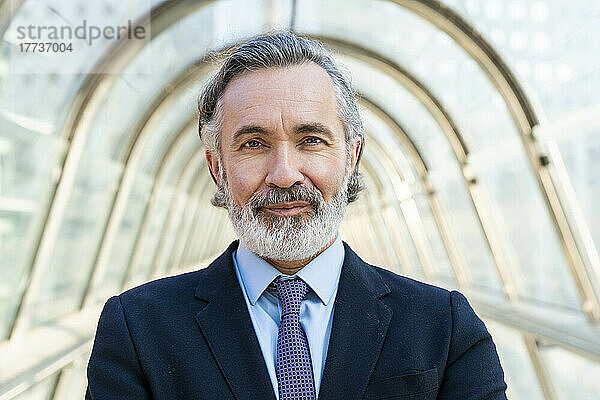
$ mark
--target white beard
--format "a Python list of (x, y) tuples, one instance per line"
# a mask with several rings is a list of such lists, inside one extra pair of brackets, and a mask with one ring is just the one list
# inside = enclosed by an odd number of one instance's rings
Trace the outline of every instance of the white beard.
[[(227, 201), (227, 208), (233, 228), (242, 244), (261, 258), (279, 260), (301, 260), (313, 257), (321, 251), (334, 240), (343, 219), (348, 202), (347, 191), (348, 182), (350, 177), (350, 169), (348, 164), (341, 187), (332, 199), (326, 202), (318, 189), (310, 189), (303, 186), (297, 189), (306, 196), (293, 196), (292, 189), (282, 189), (272, 190), (267, 193), (255, 193), (244, 206), (239, 206), (234, 202), (226, 179), (221, 180), (225, 183), (222, 189)], [(293, 216), (274, 216), (260, 209), (262, 205), (288, 201), (310, 199), (312, 206), (311, 212)]]

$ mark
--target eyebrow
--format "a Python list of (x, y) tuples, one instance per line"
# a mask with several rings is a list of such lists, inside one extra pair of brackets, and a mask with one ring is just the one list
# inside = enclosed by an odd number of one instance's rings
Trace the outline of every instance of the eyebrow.
[(293, 132), (296, 134), (309, 133), (317, 133), (321, 134), (325, 136), (329, 139), (333, 141), (335, 137), (333, 133), (326, 125), (316, 122), (308, 123), (301, 124), (293, 128)]
[[(335, 137), (332, 131), (324, 124), (317, 122), (312, 122), (308, 123), (303, 123), (296, 126), (291, 130), (293, 134), (314, 133), (318, 133), (327, 137), (328, 139), (333, 141)], [(260, 134), (268, 136), (272, 134), (271, 130), (258, 125), (245, 125), (238, 129), (234, 132), (232, 142), (235, 143), (243, 136), (247, 134)]]

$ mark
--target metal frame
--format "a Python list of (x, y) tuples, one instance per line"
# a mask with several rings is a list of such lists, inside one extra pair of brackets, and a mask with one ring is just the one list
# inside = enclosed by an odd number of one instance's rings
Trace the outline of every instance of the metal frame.
[(109, 216), (107, 220), (100, 239), (101, 244), (94, 258), (94, 266), (91, 273), (92, 279), (86, 290), (86, 294), (95, 284), (104, 269), (110, 255), (113, 243), (120, 225), (138, 169), (138, 165), (143, 154), (143, 144), (154, 131), (154, 127), (161, 121), (161, 117), (166, 113), (176, 99), (183, 91), (185, 87), (197, 73), (201, 73), (211, 69), (203, 63), (201, 66), (193, 65), (187, 68), (180, 74), (155, 97), (151, 103), (142, 114), (128, 138), (119, 158), (124, 166), (124, 171), (119, 180), (116, 192), (108, 212)]
[[(203, 202), (208, 202), (208, 191), (203, 190), (199, 196), (198, 202), (198, 206), (196, 210), (196, 214), (194, 218), (193, 228), (191, 233), (188, 239), (186, 244), (186, 248), (184, 254), (184, 264), (189, 266), (191, 260), (197, 257), (198, 259), (197, 253), (192, 250), (193, 248), (192, 243), (196, 243), (201, 230), (201, 227), (204, 228), (204, 225), (199, 222), (207, 215), (203, 212), (203, 207), (199, 206)], [(208, 181), (212, 182), (211, 178), (205, 177), (206, 181), (203, 189), (205, 189)]]
[(541, 388), (546, 400), (556, 400), (558, 399), (553, 386), (544, 362), (540, 354), (536, 339), (531, 334), (523, 334), (522, 336), (531, 360)]
[[(545, 144), (535, 134), (534, 128), (540, 124), (540, 118), (521, 85), (501, 57), (485, 39), (460, 15), (436, 0), (389, 0), (419, 15), (447, 34), (475, 60), (502, 96), (520, 135), (521, 140), (548, 211), (549, 215), (571, 271), (572, 276), (582, 301), (584, 311), (592, 321), (600, 321), (600, 296), (590, 282), (599, 280), (595, 271), (600, 271), (600, 262), (594, 247), (590, 245), (591, 236), (585, 222), (575, 217), (581, 213), (577, 204), (568, 201), (572, 194), (572, 188), (567, 174), (558, 153), (546, 154)], [(549, 168), (551, 162), (556, 172)]]
[(0, 2), (0, 38), (3, 38), (5, 33), (10, 25), (15, 15), (17, 14), (25, 0), (4, 0)]
[(386, 188), (385, 181), (387, 177), (377, 168), (375, 159), (370, 153), (364, 152), (361, 162), (363, 176), (367, 176), (372, 183), (374, 191), (367, 191), (363, 194), (364, 200), (351, 205), (350, 207), (357, 207), (361, 210), (358, 214), (368, 222), (360, 225), (362, 229), (368, 231), (367, 235), (373, 242), (373, 246), (377, 248), (377, 255), (379, 259), (376, 263), (393, 266), (397, 264), (398, 257), (395, 251), (394, 246), (386, 232), (382, 230), (383, 226), (379, 214), (373, 205), (375, 203), (381, 202)]
[[(401, 213), (405, 221), (411, 237), (416, 248), (418, 256), (424, 271), (426, 278), (430, 280), (435, 280), (436, 274), (433, 265), (433, 256), (418, 212), (411, 216), (406, 216), (406, 210), (402, 204), (408, 202), (414, 202), (410, 195), (410, 190), (407, 188), (403, 188), (406, 192), (407, 196), (404, 198), (399, 198), (395, 195), (393, 199), (389, 199), (389, 195), (386, 197), (396, 211), (396, 213)], [(391, 171), (398, 173), (400, 172), (397, 168), (396, 164), (391, 161), (384, 152), (381, 152), (381, 148), (374, 139), (369, 142), (379, 151), (373, 152), (378, 154), (378, 161), (372, 160), (371, 162), (375, 164), (379, 161), (380, 167), (374, 169), (376, 170), (389, 172), (386, 175), (391, 184), (395, 194), (401, 192), (399, 186), (407, 186), (400, 181), (393, 179)], [(412, 217), (413, 223), (409, 222)]]
[(189, 191), (190, 195), (189, 195), (187, 203), (184, 208), (185, 213), (187, 210), (187, 215), (185, 215), (176, 235), (175, 236), (182, 239), (177, 241), (176, 246), (170, 256), (167, 265), (167, 271), (172, 271), (178, 266), (183, 265), (183, 259), (184, 253), (189, 244), (189, 240), (193, 225), (194, 218), (201, 207), (207, 207), (209, 203), (201, 203), (199, 199), (201, 191), (208, 185), (210, 180), (205, 178), (206, 173), (205, 168), (197, 168), (197, 171), (194, 177), (191, 181), (192, 185)]
[[(149, 271), (147, 278), (153, 278), (171, 269), (168, 263), (173, 248), (167, 248), (166, 243), (167, 243), (166, 236), (173, 236), (172, 231), (176, 231), (179, 225), (183, 221), (174, 219), (176, 213), (183, 213), (185, 209), (185, 205), (189, 199), (183, 199), (177, 198), (170, 203), (166, 218), (166, 222), (163, 226), (163, 231), (158, 241), (157, 249), (153, 258), (154, 262)], [(180, 188), (184, 183), (187, 175), (205, 159), (199, 143), (198, 151), (192, 152), (189, 160), (184, 167), (174, 186), (175, 190), (174, 195), (179, 197), (188, 191)], [(164, 262), (164, 269), (160, 267)], [(202, 170), (208, 170), (205, 166)], [(180, 204), (182, 201), (184, 204)]]
[[(440, 204), (436, 197), (434, 188), (428, 176), (429, 170), (418, 149), (410, 137), (402, 126), (380, 107), (367, 97), (362, 96), (360, 102), (365, 107), (377, 116), (394, 130), (403, 146), (408, 149), (407, 153), (411, 156), (411, 159), (420, 176), (422, 182), (425, 189), (432, 213), (440, 230), (441, 237), (457, 279), (460, 285), (464, 287), (469, 285), (468, 274), (468, 270), (465, 266), (456, 244), (456, 240), (453, 235)], [(476, 201), (468, 190), (468, 192), (481, 227), (483, 224), (481, 215), (477, 213), (477, 208), (474, 204)], [(491, 249), (490, 238), (484, 231), (484, 237), (486, 238), (488, 249)], [(500, 277), (501, 275), (501, 264), (498, 264), (492, 256)]]
[[(141, 219), (140, 225), (138, 229), (138, 233), (135, 237), (127, 268), (123, 275), (123, 278), (120, 288), (125, 287), (126, 282), (129, 280), (134, 265), (137, 265), (137, 261), (139, 257), (139, 249), (138, 246), (142, 239), (144, 238), (151, 219), (148, 212), (154, 209), (154, 205), (159, 196), (158, 193), (162, 187), (164, 167), (169, 164), (169, 160), (174, 158), (180, 154), (172, 150), (177, 148), (176, 144), (178, 142), (178, 139), (183, 139), (191, 122), (189, 120), (178, 127), (172, 137), (170, 142), (157, 159), (158, 170), (154, 171), (153, 175), (155, 179), (151, 191), (150, 197)], [(91, 276), (94, 282), (90, 285), (82, 302), (82, 307), (85, 307), (93, 302), (93, 299), (91, 296), (94, 287), (96, 286), (98, 280), (101, 275), (102, 269), (104, 268), (110, 254), (111, 247), (107, 245), (101, 246), (105, 259), (104, 260), (101, 259), (94, 266)], [(112, 231), (114, 236), (117, 232), (122, 218), (122, 213), (116, 213), (114, 207), (110, 216), (111, 223), (115, 226)], [(129, 190), (121, 190), (119, 187), (117, 197), (123, 196), (122, 200), (117, 199), (115, 201), (116, 204), (123, 203), (122, 207), (124, 208), (127, 202)], [(136, 172), (135, 165), (133, 167), (127, 168), (127, 166), (134, 164), (127, 164), (126, 168), (130, 171), (129, 174), (131, 174), (130, 182), (124, 180), (121, 181), (121, 185), (132, 185)], [(144, 132), (150, 132), (151, 129)], [(142, 143), (135, 141), (133, 143)], [(112, 244), (112, 241), (109, 241), (109, 244)], [(119, 216), (115, 217), (115, 214)]]
[[(130, 262), (121, 287), (125, 288), (127, 283), (131, 281), (139, 262), (141, 255), (142, 244), (145, 237), (150, 226), (151, 216), (157, 200), (159, 199), (160, 190), (163, 189), (163, 183), (165, 171), (164, 165), (167, 165), (167, 161), (179, 153), (172, 150), (179, 148), (186, 135), (189, 131), (193, 123), (193, 119), (189, 118), (182, 124), (178, 128), (172, 136), (170, 141), (163, 152), (162, 156), (158, 158), (158, 163), (159, 169), (155, 172), (156, 182), (151, 195), (151, 199), (147, 207), (147, 211), (142, 222), (140, 234), (137, 239), (134, 245)], [(195, 154), (193, 151), (189, 156), (191, 157)], [(175, 195), (175, 187), (173, 187), (173, 195)], [(164, 223), (160, 231), (164, 230)], [(153, 267), (148, 270), (151, 271)]]

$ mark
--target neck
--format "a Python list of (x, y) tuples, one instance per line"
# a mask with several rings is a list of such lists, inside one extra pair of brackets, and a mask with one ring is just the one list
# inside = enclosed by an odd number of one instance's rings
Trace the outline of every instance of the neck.
[(305, 259), (299, 260), (286, 260), (264, 259), (268, 262), (279, 271), (283, 274), (288, 275), (294, 275), (299, 271), (311, 261), (318, 256), (330, 246), (334, 242), (337, 237), (337, 234), (331, 241), (318, 252), (314, 255)]

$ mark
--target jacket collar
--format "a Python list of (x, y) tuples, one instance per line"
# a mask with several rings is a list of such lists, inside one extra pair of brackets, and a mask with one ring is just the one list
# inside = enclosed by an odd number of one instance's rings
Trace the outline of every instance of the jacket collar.
[(392, 315), (392, 310), (380, 299), (391, 291), (373, 267), (366, 263), (345, 243), (345, 258), (335, 303), (334, 315), (327, 357), (323, 374), (319, 396), (319, 400), (340, 399), (355, 399), (362, 398), (382, 348)]
[(199, 274), (199, 283), (196, 289), (196, 297), (208, 303), (196, 316), (196, 321), (204, 336), (220, 370), (224, 376), (235, 398), (239, 400), (266, 399), (275, 400), (275, 396), (258, 341), (251, 322), (244, 299), (233, 268), (232, 254), (238, 246), (238, 240), (229, 245), (228, 249)]
[[(392, 310), (379, 299), (389, 293), (389, 289), (375, 270), (361, 259), (345, 244), (345, 256), (335, 303), (333, 322), (327, 356), (320, 390), (319, 399), (361, 398), (377, 361), (392, 315)], [(205, 337), (218, 365), (236, 399), (276, 399), (259, 345), (234, 270), (232, 254), (238, 247), (238, 241), (234, 241), (228, 249), (199, 274), (199, 283), (195, 292), (197, 299), (208, 303), (196, 316), (196, 320)]]

